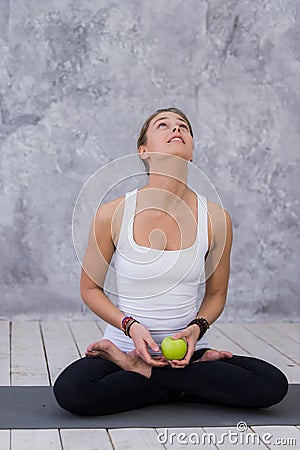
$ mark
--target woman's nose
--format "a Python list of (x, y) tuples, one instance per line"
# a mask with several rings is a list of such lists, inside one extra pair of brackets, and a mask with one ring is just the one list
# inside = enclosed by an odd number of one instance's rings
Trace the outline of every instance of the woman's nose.
[(173, 129), (173, 132), (175, 132), (178, 127), (178, 131), (180, 131), (180, 127), (179, 126), (177, 127), (176, 125)]

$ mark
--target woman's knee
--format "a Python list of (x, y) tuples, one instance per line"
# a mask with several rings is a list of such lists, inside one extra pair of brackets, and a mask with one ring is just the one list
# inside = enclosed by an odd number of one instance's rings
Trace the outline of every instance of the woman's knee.
[(267, 408), (276, 404), (280, 402), (286, 395), (288, 391), (288, 381), (286, 376), (280, 369), (273, 365), (264, 361), (265, 371), (262, 370), (259, 375), (255, 377), (253, 384), (248, 391), (249, 401), (253, 404), (250, 406), (262, 408)]
[(239, 398), (235, 400), (245, 406), (257, 408), (267, 408), (280, 402), (286, 395), (288, 391), (288, 380), (284, 373), (278, 368), (272, 364), (264, 360), (254, 357), (234, 355), (234, 356), (226, 361), (230, 364), (234, 364), (247, 370), (248, 374), (246, 383), (240, 382), (236, 379), (236, 393)]
[(286, 395), (288, 391), (288, 384), (289, 386), (288, 380), (285, 374), (281, 370), (274, 366), (272, 367), (274, 368), (272, 377), (265, 383), (264, 390), (264, 399), (263, 403), (261, 407), (268, 407), (280, 403)]
[(53, 388), (53, 392), (57, 402), (62, 408), (68, 411), (72, 412), (76, 412), (77, 408), (76, 407), (76, 403), (79, 399), (80, 385), (79, 380), (75, 380), (74, 376), (69, 376), (68, 369), (67, 367), (57, 378), (54, 383)]
[(84, 414), (85, 405), (90, 389), (90, 377), (88, 376), (87, 365), (84, 357), (72, 363), (61, 372), (55, 381), (53, 388), (53, 392), (57, 402), (62, 408), (70, 412), (78, 414)]
[(68, 378), (67, 373), (62, 372), (56, 380), (53, 387), (53, 392), (57, 402), (61, 408), (74, 414), (81, 415), (96, 415), (105, 414), (106, 410), (102, 407), (106, 405), (101, 405), (100, 402), (95, 401), (95, 395), (93, 386), (83, 377), (83, 378), (76, 379), (73, 377)]

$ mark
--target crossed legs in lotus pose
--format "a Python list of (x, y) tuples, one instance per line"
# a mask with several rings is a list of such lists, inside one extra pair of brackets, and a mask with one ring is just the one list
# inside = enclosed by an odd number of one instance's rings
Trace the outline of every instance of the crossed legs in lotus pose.
[[(202, 349), (195, 351), (189, 363), (178, 370), (169, 364), (161, 367), (153, 367), (148, 364), (138, 355), (136, 350), (126, 353), (122, 351), (109, 340), (105, 339), (90, 345), (87, 349), (85, 357), (75, 361), (65, 368), (54, 383), (54, 394), (59, 405), (63, 408), (75, 414), (92, 415), (112, 414), (130, 410), (148, 405), (177, 400), (182, 397), (191, 401), (247, 407), (268, 407), (281, 401), (288, 391), (288, 381), (285, 375), (276, 367), (268, 362), (254, 357), (234, 355), (230, 352), (211, 349)], [(160, 355), (154, 358), (164, 360)]]

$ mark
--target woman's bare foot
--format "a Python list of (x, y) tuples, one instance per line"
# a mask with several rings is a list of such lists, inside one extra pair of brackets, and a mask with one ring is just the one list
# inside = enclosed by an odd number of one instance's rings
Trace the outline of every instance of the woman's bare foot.
[(123, 369), (129, 371), (133, 371), (141, 374), (148, 378), (150, 378), (152, 370), (152, 367), (145, 362), (142, 358), (138, 356), (136, 350), (126, 353), (120, 350), (117, 346), (107, 339), (104, 339), (89, 345), (85, 354), (88, 357), (103, 357), (103, 358), (111, 361), (119, 366)]
[(220, 351), (212, 349), (208, 349), (201, 358), (194, 361), (193, 362), (213, 361), (219, 360), (228, 357), (230, 358), (234, 355), (229, 351)]

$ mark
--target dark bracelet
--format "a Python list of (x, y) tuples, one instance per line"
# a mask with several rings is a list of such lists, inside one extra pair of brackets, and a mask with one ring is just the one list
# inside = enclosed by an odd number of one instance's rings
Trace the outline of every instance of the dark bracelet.
[(201, 339), (205, 333), (210, 327), (209, 323), (208, 322), (204, 317), (199, 317), (201, 318), (197, 318), (191, 321), (187, 326), (188, 327), (194, 324), (198, 325), (200, 330), (199, 336), (197, 340), (197, 341)]
[(129, 321), (128, 321), (126, 325), (126, 335), (130, 337), (131, 339), (131, 336), (129, 332), (130, 328), (133, 323), (140, 323), (140, 322), (134, 319), (133, 319)]

